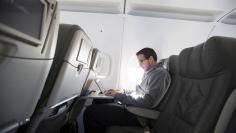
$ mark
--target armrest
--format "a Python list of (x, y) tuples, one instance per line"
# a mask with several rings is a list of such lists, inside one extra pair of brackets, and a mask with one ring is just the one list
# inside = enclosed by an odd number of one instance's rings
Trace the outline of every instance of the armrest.
[(155, 110), (149, 109), (138, 107), (131, 106), (127, 106), (126, 108), (129, 112), (138, 116), (146, 118), (155, 120), (156, 119), (157, 119), (160, 113), (159, 111)]

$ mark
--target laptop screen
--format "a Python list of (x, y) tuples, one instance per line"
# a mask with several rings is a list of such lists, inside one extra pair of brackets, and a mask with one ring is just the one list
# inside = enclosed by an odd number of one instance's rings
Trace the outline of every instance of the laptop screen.
[(106, 90), (103, 86), (100, 81), (95, 81), (96, 84), (101, 92), (102, 93), (104, 94), (106, 91)]

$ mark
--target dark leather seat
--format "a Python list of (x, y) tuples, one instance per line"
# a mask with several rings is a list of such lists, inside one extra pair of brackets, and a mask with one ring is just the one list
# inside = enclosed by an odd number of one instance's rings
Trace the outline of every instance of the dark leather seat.
[(235, 87), (233, 68), (234, 60), (230, 60), (236, 58), (236, 56), (231, 49), (236, 48), (236, 45), (231, 45), (236, 43), (236, 40), (231, 38), (217, 37), (213, 37), (206, 41), (206, 43), (196, 46), (197, 47), (188, 48), (182, 51), (179, 56), (179, 74), (173, 81), (172, 87), (169, 89), (173, 89), (172, 96), (168, 99), (168, 103), (158, 119), (155, 126), (153, 130), (154, 132), (163, 133), (181, 132), (182, 133), (208, 133), (213, 132), (216, 123), (219, 115), (223, 107), (225, 101)]
[(236, 125), (235, 127), (236, 121), (236, 89), (234, 89), (234, 90), (231, 94), (229, 98), (227, 100), (221, 113), (216, 126), (215, 129), (214, 133), (235, 133), (236, 131)]
[[(203, 44), (198, 45), (194, 47), (184, 49), (180, 54), (178, 58), (178, 66), (170, 66), (170, 72), (172, 72), (172, 82), (168, 92), (167, 96), (162, 103), (159, 116), (155, 123), (154, 127), (151, 130), (151, 132), (160, 133), (213, 133), (219, 116), (222, 109), (224, 105), (226, 100), (236, 86), (235, 77), (235, 72), (236, 64), (235, 66), (236, 54), (234, 51), (236, 48), (236, 39), (232, 38), (222, 37), (212, 37)], [(117, 128), (113, 128), (113, 130), (119, 130), (118, 126)], [(172, 61), (170, 57), (170, 65)], [(109, 132), (113, 132), (110, 129)]]
[(226, 129), (225, 133), (235, 133), (236, 131), (236, 125), (235, 127), (236, 121), (236, 112), (235, 110), (233, 115), (234, 116), (232, 116), (230, 121)]

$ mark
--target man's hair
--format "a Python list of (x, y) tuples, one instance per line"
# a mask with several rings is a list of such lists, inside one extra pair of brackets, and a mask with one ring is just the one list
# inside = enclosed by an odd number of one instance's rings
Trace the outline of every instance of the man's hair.
[(155, 51), (151, 48), (144, 48), (142, 49), (136, 53), (137, 56), (141, 54), (143, 54), (146, 59), (149, 59), (151, 55), (153, 57), (156, 62), (157, 60), (157, 55)]

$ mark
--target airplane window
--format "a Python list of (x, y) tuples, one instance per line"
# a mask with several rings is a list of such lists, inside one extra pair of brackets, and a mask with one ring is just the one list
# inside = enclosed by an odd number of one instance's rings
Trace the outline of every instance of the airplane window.
[(31, 36), (40, 40), (41, 31), (41, 27), (43, 14), (43, 5), (40, 0), (0, 0), (0, 23), (15, 29), (23, 33)]
[(139, 65), (138, 61), (136, 57), (136, 55), (132, 55), (134, 56), (131, 56), (127, 65), (127, 75), (130, 82), (136, 86), (136, 84), (140, 84), (141, 82), (144, 71), (143, 70)]
[(109, 55), (104, 53), (100, 56), (100, 57), (98, 61), (97, 60), (97, 65), (99, 62), (99, 67), (100, 67), (97, 74), (97, 78), (107, 78), (105, 77), (109, 76), (111, 69), (111, 59)]
[(102, 57), (98, 58), (96, 65), (96, 68), (100, 69), (102, 64), (101, 63), (101, 58)]

